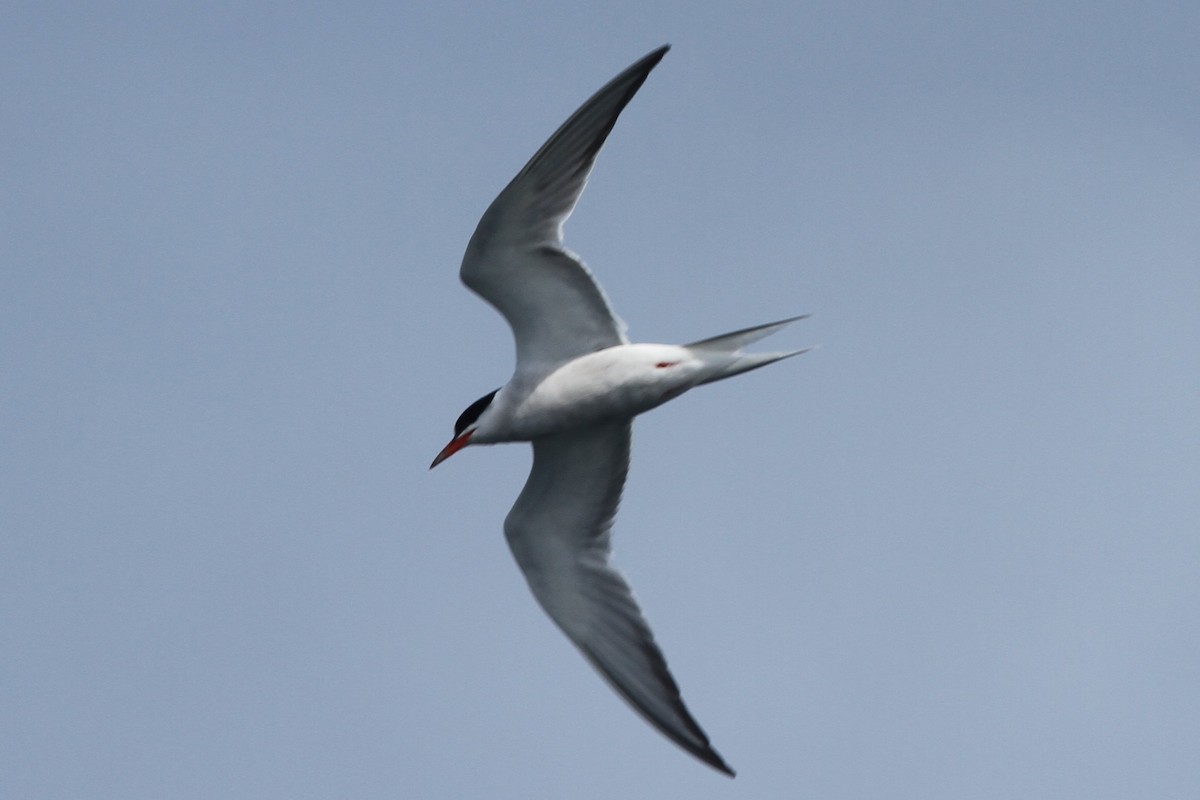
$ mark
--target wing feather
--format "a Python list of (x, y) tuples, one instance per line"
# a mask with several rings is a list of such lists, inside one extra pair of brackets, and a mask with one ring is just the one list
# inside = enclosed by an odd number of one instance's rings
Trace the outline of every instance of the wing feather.
[(467, 247), (459, 274), (464, 284), (496, 308), (512, 327), (517, 349), (517, 370), (544, 368), (596, 350), (627, 342), (623, 324), (615, 315), (606, 296), (582, 261), (563, 246), (562, 226), (578, 201), (599, 151), (620, 114), (668, 49), (664, 45), (632, 65), (587, 100), (546, 142), (485, 211)]
[(720, 771), (733, 774), (684, 704), (679, 689), (626, 580), (609, 564), (611, 530), (628, 470), (632, 424), (625, 421), (573, 431), (534, 441), (534, 464), (526, 484), (504, 523), (507, 541), (534, 594), (546, 612), (608, 682), (629, 704), (676, 744)]

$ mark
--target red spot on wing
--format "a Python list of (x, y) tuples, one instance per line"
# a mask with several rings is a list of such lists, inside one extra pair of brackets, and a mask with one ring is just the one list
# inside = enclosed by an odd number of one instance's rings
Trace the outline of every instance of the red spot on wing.
[(668, 368), (676, 365), (680, 362), (676, 361), (663, 361), (655, 364), (655, 367), (661, 369)]

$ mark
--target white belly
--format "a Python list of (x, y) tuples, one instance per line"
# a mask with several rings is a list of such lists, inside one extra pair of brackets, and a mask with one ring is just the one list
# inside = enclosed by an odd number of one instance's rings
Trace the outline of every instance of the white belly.
[(538, 382), (523, 399), (513, 398), (517, 404), (510, 410), (511, 440), (527, 440), (597, 423), (631, 418), (681, 394), (699, 382), (704, 364), (685, 348), (671, 345), (631, 344), (612, 347), (580, 357), (560, 367)]

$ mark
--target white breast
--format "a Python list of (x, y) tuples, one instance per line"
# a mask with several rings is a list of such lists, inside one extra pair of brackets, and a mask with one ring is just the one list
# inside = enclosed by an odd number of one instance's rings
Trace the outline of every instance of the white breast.
[[(505, 397), (506, 434), (495, 441), (524, 441), (603, 422), (629, 419), (677, 396), (698, 383), (703, 373), (703, 363), (685, 348), (673, 345), (631, 344), (607, 348), (570, 361), (549, 373), (519, 396)], [(515, 388), (520, 384), (519, 378), (509, 385)]]

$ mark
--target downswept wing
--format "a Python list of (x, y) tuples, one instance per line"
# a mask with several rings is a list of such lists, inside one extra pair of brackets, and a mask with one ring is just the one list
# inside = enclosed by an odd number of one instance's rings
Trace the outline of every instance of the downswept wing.
[(664, 45), (632, 65), (592, 96), (547, 141), (486, 210), (469, 242), (459, 274), (464, 284), (496, 308), (512, 327), (517, 349), (517, 369), (544, 370), (550, 366), (605, 347), (627, 343), (622, 322), (614, 314), (605, 295), (581, 260), (563, 247), (562, 227), (582, 192), (597, 155), (623, 109), (670, 47)]
[(592, 427), (535, 440), (532, 473), (504, 523), (506, 539), (533, 593), (546, 612), (622, 697), (663, 734), (695, 756), (721, 772), (734, 775), (684, 705), (679, 690), (625, 579), (609, 563), (611, 530), (629, 465), (631, 424), (626, 422)]

